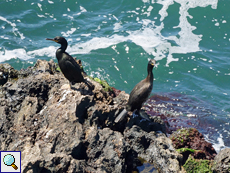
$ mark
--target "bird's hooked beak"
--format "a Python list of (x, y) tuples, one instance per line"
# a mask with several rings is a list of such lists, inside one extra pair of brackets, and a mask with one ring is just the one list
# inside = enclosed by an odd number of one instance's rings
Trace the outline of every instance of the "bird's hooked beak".
[(151, 64), (153, 67), (156, 65), (156, 61), (154, 60), (153, 61), (152, 59)]
[(51, 38), (46, 38), (46, 40), (50, 40), (56, 42), (58, 42), (58, 40), (50, 39)]

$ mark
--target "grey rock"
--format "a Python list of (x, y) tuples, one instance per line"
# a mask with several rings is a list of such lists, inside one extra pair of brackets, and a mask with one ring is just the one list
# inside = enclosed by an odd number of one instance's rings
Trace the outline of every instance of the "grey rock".
[(166, 133), (166, 128), (163, 120), (156, 116), (154, 117), (147, 115), (145, 116), (149, 116), (148, 119), (143, 118), (142, 116), (133, 114), (130, 118), (127, 124), (126, 123), (126, 128), (131, 128), (135, 125), (139, 126), (141, 129), (147, 132), (158, 131), (162, 131), (160, 132)]
[(41, 173), (50, 172), (55, 173), (60, 172), (58, 173), (69, 172), (83, 172), (83, 170), (86, 164), (84, 160), (77, 160), (70, 156), (62, 153), (48, 153), (50, 152), (43, 150), (49, 148), (51, 151), (52, 149), (51, 145), (48, 145), (44, 143), (38, 142), (32, 147), (25, 147), (24, 153), (24, 157), (22, 157), (22, 172), (25, 173), (31, 172), (32, 173)]
[(230, 171), (230, 148), (226, 148), (224, 149), (223, 149), (216, 155), (214, 159), (214, 163), (212, 168), (213, 172), (217, 173), (221, 172), (222, 173), (229, 173)]
[(154, 143), (151, 143), (151, 144), (147, 150), (147, 157), (149, 162), (153, 162), (156, 167), (162, 171), (160, 172), (165, 172), (172, 173), (176, 172), (181, 173), (185, 171), (181, 168), (181, 164), (182, 160), (183, 159), (181, 154), (177, 153), (172, 144), (171, 140), (165, 136), (163, 135), (155, 139)]
[(129, 144), (133, 150), (137, 152), (139, 157), (148, 162), (154, 164), (154, 166), (163, 172), (169, 172), (167, 173), (176, 172), (183, 172), (180, 165), (182, 160), (182, 155), (178, 154), (174, 148), (170, 139), (165, 136), (165, 134), (153, 131), (149, 132), (147, 132), (141, 129), (142, 128), (136, 125), (135, 125), (130, 129), (126, 129), (124, 133), (125, 139)]
[(118, 172), (116, 173), (125, 172), (126, 169), (125, 160), (125, 159), (127, 151), (127, 146), (122, 134), (118, 132), (110, 130), (109, 128), (97, 129), (94, 127), (89, 127), (86, 131), (86, 137), (85, 142), (88, 143), (87, 150), (86, 152), (88, 157), (88, 163), (95, 171), (96, 172)]

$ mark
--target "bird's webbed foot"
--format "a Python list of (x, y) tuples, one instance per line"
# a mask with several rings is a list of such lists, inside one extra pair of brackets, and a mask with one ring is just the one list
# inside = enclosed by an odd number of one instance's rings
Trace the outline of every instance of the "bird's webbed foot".
[(136, 114), (142, 117), (142, 118), (147, 120), (150, 121), (149, 115), (143, 110), (142, 109), (140, 110), (136, 110), (135, 113)]

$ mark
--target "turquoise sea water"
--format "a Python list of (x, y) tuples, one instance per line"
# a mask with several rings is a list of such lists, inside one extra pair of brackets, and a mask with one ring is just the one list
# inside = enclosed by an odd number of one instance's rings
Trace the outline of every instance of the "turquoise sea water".
[(135, 85), (146, 76), (148, 58), (155, 58), (158, 62), (158, 67), (153, 70), (155, 77), (152, 94), (163, 95), (173, 93), (180, 93), (191, 101), (190, 106), (184, 116), (190, 118), (198, 118), (202, 124), (210, 124), (213, 131), (204, 130), (204, 135), (218, 150), (222, 147), (230, 147), (230, 129), (229, 125), (230, 115), (230, 29), (229, 0), (207, 0), (203, 1), (197, 0), (137, 0), (133, 1), (123, 0), (112, 1), (112, 0), (79, 1), (69, 0), (39, 0), (35, 1), (27, 0), (1, 0), (0, 5), (0, 63), (8, 62), (16, 69), (25, 68), (34, 64), (37, 59), (56, 60), (55, 51), (59, 45), (53, 42), (48, 41), (44, 38), (52, 38), (56, 36), (63, 36), (68, 40), (69, 46), (66, 51), (73, 56), (82, 60), (85, 71), (91, 76), (106, 79), (111, 86), (129, 93)]

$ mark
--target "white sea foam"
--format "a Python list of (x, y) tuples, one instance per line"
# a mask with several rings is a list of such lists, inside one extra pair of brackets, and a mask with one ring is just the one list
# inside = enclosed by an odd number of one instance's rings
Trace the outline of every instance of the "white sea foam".
[(81, 12), (80, 12), (75, 15), (79, 15), (85, 12), (87, 12), (87, 11), (84, 7), (80, 6), (80, 8)]
[[(193, 26), (188, 22), (187, 17), (193, 18), (188, 12), (189, 8), (201, 7), (205, 7), (211, 5), (213, 9), (217, 8), (217, 4), (218, 0), (212, 0), (201, 2), (198, 0), (186, 0), (188, 1), (180, 0), (175, 0), (175, 2), (182, 4), (179, 12), (180, 16), (180, 21), (178, 26), (175, 26), (175, 28), (179, 28), (182, 30), (178, 33), (180, 37), (172, 36), (166, 37), (162, 36), (161, 31), (164, 27), (163, 21), (159, 27), (155, 25), (155, 22), (148, 19), (143, 19), (138, 23), (142, 23), (143, 29), (135, 31), (127, 31), (128, 36), (122, 36), (115, 34), (108, 38), (109, 37), (94, 38), (78, 46), (82, 48), (80, 51), (76, 46), (78, 45), (72, 46), (71, 50), (76, 54), (79, 50), (81, 54), (82, 53), (88, 53), (92, 50), (94, 50), (102, 48), (106, 48), (115, 44), (129, 40), (142, 47), (146, 52), (155, 56), (157, 61), (158, 60), (165, 58), (167, 53), (167, 66), (171, 61), (176, 61), (179, 59), (173, 56), (173, 54), (178, 53), (187, 53), (200, 51), (199, 44), (202, 38), (202, 35), (197, 35), (192, 32), (197, 28)], [(158, 0), (156, 3), (162, 4), (163, 6), (159, 13), (161, 16), (161, 20), (162, 22), (167, 15), (167, 10), (174, 2), (173, 0)], [(122, 27), (121, 23), (115, 25), (114, 30), (116, 31)], [(178, 45), (173, 47), (169, 41), (173, 41)], [(147, 10), (149, 13), (152, 11), (153, 7), (149, 6)], [(139, 14), (138, 12), (132, 10), (132, 13)], [(153, 27), (148, 27), (149, 24)]]
[(24, 37), (23, 33), (19, 32), (17, 28), (16, 29), (16, 24), (12, 22), (1, 16), (0, 15), (0, 20), (1, 20), (5, 22), (10, 25), (11, 25), (13, 33), (17, 36), (18, 34), (22, 40), (26, 38)]
[(13, 58), (17, 58), (25, 60), (31, 58), (24, 49), (16, 49), (12, 50), (6, 50), (0, 51), (0, 55), (1, 59), (0, 57), (0, 62), (1, 62), (12, 59)]
[[(197, 35), (192, 32), (197, 28), (191, 25), (187, 19), (193, 17), (187, 12), (190, 8), (211, 6), (215, 10), (217, 7), (218, 0), (208, 0), (204, 1), (196, 0), (157, 0), (150, 2), (152, 3), (141, 8), (137, 8), (136, 10), (128, 11), (125, 13), (132, 13), (134, 18), (138, 19), (137, 22), (141, 24), (142, 28), (135, 31), (125, 31), (129, 34), (125, 36), (121, 35), (120, 36), (117, 32), (123, 29), (122, 22), (118, 22), (118, 18), (113, 15), (116, 20), (114, 23), (114, 35), (107, 37), (95, 37), (83, 42), (72, 44), (68, 47), (67, 51), (71, 54), (86, 54), (93, 50), (102, 49), (115, 45), (122, 42), (130, 41), (141, 47), (149, 54), (155, 56), (155, 60), (160, 60), (167, 57), (167, 61), (166, 65), (173, 61), (178, 61), (178, 57), (176, 57), (176, 54), (183, 54), (200, 51), (199, 44), (202, 38), (202, 35)], [(39, 49), (32, 51), (28, 51), (28, 53), (25, 49), (5, 50), (1, 50), (0, 53), (1, 57), (0, 62), (16, 57), (22, 59), (26, 59), (33, 58), (36, 56), (43, 56), (54, 57), (55, 50), (58, 46), (55, 47), (51, 46), (50, 47)], [(177, 36), (163, 36), (161, 32), (164, 28), (164, 20), (168, 15), (167, 11), (170, 6), (176, 2), (180, 4), (179, 12), (179, 22), (178, 26), (174, 26), (174, 28), (181, 28)], [(160, 25), (156, 25), (154, 20), (146, 19), (143, 18), (143, 14), (148, 17), (151, 13), (154, 8), (154, 3), (157, 3), (163, 5), (159, 12), (160, 16)], [(11, 25), (15, 33), (16, 34), (20, 35), (21, 39), (25, 39), (24, 38), (23, 34), (19, 32), (17, 28), (15, 23), (9, 21), (5, 18), (0, 16), (0, 20), (4, 21)], [(76, 28), (73, 28), (61, 34), (65, 37), (70, 37), (76, 30)], [(80, 6), (80, 13), (76, 14), (79, 15), (87, 11), (84, 7)], [(143, 0), (143, 2), (148, 3), (150, 1)], [(175, 42), (177, 44), (172, 45), (171, 42)], [(81, 35), (90, 37), (92, 35)], [(37, 5), (41, 8), (41, 6)]]
[(42, 10), (42, 5), (39, 3), (37, 3), (37, 4), (40, 9), (41, 12)]
[(49, 2), (47, 3), (54, 4), (54, 2), (50, 0), (47, 1)]
[(86, 37), (92, 36), (91, 35), (91, 33), (87, 34), (81, 34), (81, 36)]
[(28, 51), (26, 54), (29, 58), (34, 58), (35, 56), (39, 56), (43, 57), (41, 56), (53, 57), (56, 55), (53, 53), (57, 51), (55, 50), (59, 47), (50, 46), (48, 47), (32, 51)]
[(113, 30), (114, 28), (114, 32), (119, 32), (119, 31), (122, 27), (121, 22), (117, 23), (115, 23), (114, 26)]
[(218, 152), (222, 149), (226, 147), (224, 143), (222, 134), (220, 134), (217, 140), (218, 142), (219, 143), (214, 143), (213, 145), (214, 149)]
[(111, 15), (117, 20), (118, 22), (118, 19), (115, 15)]
[[(200, 51), (199, 44), (200, 40), (201, 42), (202, 35), (197, 35), (192, 32), (197, 28), (193, 26), (188, 22), (187, 17), (193, 18), (192, 17), (188, 12), (189, 8), (201, 7), (205, 7), (211, 5), (213, 9), (216, 9), (217, 7), (218, 0), (209, 0), (205, 1), (193, 0), (158, 0), (156, 3), (162, 4), (163, 6), (159, 13), (161, 16), (160, 20), (163, 21), (168, 15), (167, 11), (170, 5), (174, 4), (174, 2), (178, 2), (181, 6), (179, 10), (180, 17), (179, 20), (180, 20), (179, 25), (174, 27), (175, 28), (179, 28), (182, 30), (177, 34), (179, 34), (179, 38), (172, 36), (168, 37), (164, 37), (164, 39), (168, 40), (172, 40), (176, 42), (178, 46), (171, 46), (171, 44), (167, 44), (168, 42), (169, 41), (163, 43), (163, 48), (161, 42), (160, 47), (156, 47), (156, 52), (160, 52), (158, 53), (153, 53), (157, 58), (155, 59), (163, 59), (160, 56), (164, 58), (165, 51), (168, 52), (167, 63), (168, 64), (172, 61), (176, 61), (177, 59), (178, 58), (173, 58), (172, 54), (175, 53), (187, 53)], [(164, 28), (163, 22), (162, 24), (161, 28)]]
[(69, 31), (65, 32), (61, 32), (61, 33), (64, 37), (68, 37), (76, 31), (76, 28), (71, 28)]

